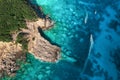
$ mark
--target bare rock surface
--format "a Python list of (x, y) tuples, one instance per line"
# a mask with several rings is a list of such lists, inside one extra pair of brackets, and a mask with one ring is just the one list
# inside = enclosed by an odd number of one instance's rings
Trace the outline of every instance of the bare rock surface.
[(17, 32), (15, 32), (12, 34), (13, 40), (12, 42), (6, 42), (0, 41), (0, 77), (1, 77), (7, 74), (8, 75), (13, 76), (15, 75), (17, 70), (19, 69), (19, 65), (17, 65), (16, 60), (21, 60), (19, 61), (25, 60), (26, 56), (23, 51), (22, 48), (22, 44), (17, 43), (17, 44), (15, 43), (18, 35), (21, 33), (25, 33), (24, 37), (27, 38), (28, 42), (28, 52), (34, 55), (35, 57), (35, 58), (39, 59), (43, 61), (50, 62), (56, 62), (60, 57), (60, 48), (54, 45), (53, 45), (48, 41), (42, 37), (40, 31), (39, 33), (39, 28), (43, 30), (48, 29), (53, 25), (53, 21), (52, 23), (49, 19), (43, 20), (45, 19), (39, 19), (36, 21), (32, 21), (26, 20), (26, 24), (27, 28), (25, 29), (22, 28), (21, 31)]
[(41, 36), (41, 34), (38, 29), (40, 28), (45, 29), (51, 27), (52, 24), (53, 26), (53, 23), (48, 22), (50, 21), (46, 22), (42, 21), (44, 20), (38, 19), (38, 21), (34, 22), (30, 21), (26, 21), (26, 24), (28, 29), (22, 29), (22, 33), (26, 33), (29, 34), (25, 37), (27, 37), (29, 42), (28, 43), (28, 52), (32, 53), (35, 57), (41, 60), (50, 62), (54, 62), (58, 60), (60, 56), (59, 51), (60, 53), (60, 48), (54, 45), (50, 44), (50, 42), (45, 39)]
[(21, 47), (22, 45), (21, 44), (17, 44), (14, 42), (4, 42), (0, 41), (0, 77), (1, 77), (6, 74), (11, 76), (15, 75), (16, 70), (20, 69), (19, 68), (19, 65), (16, 64), (16, 60), (18, 59), (21, 60), (25, 59), (25, 55), (23, 55), (22, 48)]

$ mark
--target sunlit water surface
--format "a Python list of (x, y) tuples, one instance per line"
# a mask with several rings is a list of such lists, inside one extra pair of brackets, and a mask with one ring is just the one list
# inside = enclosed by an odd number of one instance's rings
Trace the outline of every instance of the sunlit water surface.
[(44, 31), (45, 35), (49, 37), (51, 41), (50, 42), (57, 45), (61, 48), (61, 56), (62, 54), (61, 60), (56, 63), (47, 63), (40, 61), (36, 59), (31, 55), (27, 55), (27, 61), (28, 63), (22, 66), (22, 67), (18, 72), (16, 77), (14, 78), (17, 80), (120, 80), (120, 4), (120, 0), (30, 0), (34, 5), (38, 5), (42, 7), (42, 9), (45, 14), (50, 16), (50, 17), (55, 23), (54, 27), (52, 29)]

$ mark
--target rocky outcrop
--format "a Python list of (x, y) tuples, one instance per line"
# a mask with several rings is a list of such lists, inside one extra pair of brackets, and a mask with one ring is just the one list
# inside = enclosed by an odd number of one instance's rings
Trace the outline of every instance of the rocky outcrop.
[(40, 31), (39, 33), (39, 28), (46, 29), (50, 27), (52, 27), (50, 26), (54, 24), (52, 23), (51, 25), (51, 22), (47, 21), (49, 22), (44, 23), (44, 21), (40, 19), (37, 20), (39, 21), (34, 22), (30, 21), (26, 21), (26, 24), (28, 29), (21, 29), (22, 31), (20, 32), (28, 34), (26, 36), (29, 42), (28, 43), (28, 52), (32, 53), (35, 57), (44, 61), (53, 62), (57, 61), (58, 60), (60, 56), (59, 51), (60, 53), (60, 48), (54, 45), (50, 44), (50, 42), (46, 40), (42, 37)]
[(35, 21), (30, 21), (26, 20), (26, 23), (27, 29), (20, 29), (22, 30), (18, 32), (14, 32), (12, 35), (13, 39), (13, 42), (4, 42), (0, 41), (0, 77), (2, 77), (6, 73), (11, 76), (15, 75), (16, 71), (19, 69), (19, 65), (17, 65), (16, 60), (21, 60), (19, 61), (25, 60), (26, 55), (24, 53), (22, 49), (22, 44), (17, 43), (17, 44), (15, 43), (18, 35), (21, 33), (25, 33), (24, 37), (27, 38), (28, 42), (28, 52), (34, 55), (35, 57), (35, 58), (39, 59), (43, 61), (52, 62), (56, 62), (60, 57), (60, 48), (54, 45), (53, 45), (48, 41), (42, 37), (40, 31), (39, 33), (39, 29), (40, 29), (44, 30), (49, 28), (53, 25), (53, 21), (52, 23), (49, 19), (44, 20), (42, 19), (38, 19), (38, 20), (34, 22)]
[(35, 57), (35, 58), (39, 59), (43, 61), (52, 62), (56, 62), (60, 57), (60, 53), (59, 55), (60, 49), (60, 48), (54, 45), (53, 45), (43, 37), (42, 38), (40, 31), (39, 33), (39, 29), (45, 30), (51, 28), (54, 24), (55, 23), (51, 21), (49, 17), (50, 16), (45, 15), (40, 11), (42, 11), (40, 7), (36, 6), (37, 7), (33, 6), (36, 10), (37, 8), (40, 13), (40, 15), (38, 15), (40, 18), (39, 17), (37, 21), (32, 21), (26, 20), (26, 23), (27, 29), (21, 29), (21, 31), (17, 31), (10, 33), (12, 34), (13, 42), (4, 42), (0, 41), (0, 78), (5, 75), (6, 75), (6, 74), (11, 76), (15, 75), (16, 71), (19, 69), (19, 65), (17, 65), (16, 60), (20, 60), (21, 61), (25, 60), (26, 56), (23, 51), (22, 48), (22, 44), (17, 44), (15, 43), (19, 34), (22, 33), (27, 33), (23, 36), (26, 38), (27, 38), (28, 42), (28, 52), (34, 55)]
[(21, 33), (24, 33), (25, 34), (24, 37), (27, 38), (28, 42), (28, 52), (29, 52), (35, 56), (37, 58), (43, 61), (52, 62), (56, 62), (60, 57), (60, 53), (59, 55), (60, 49), (60, 48), (56, 46), (51, 44), (50, 42), (43, 38), (45, 37), (41, 36), (41, 34), (39, 30), (40, 29), (44, 30), (48, 29), (52, 26), (53, 26), (54, 23), (48, 19), (44, 20), (46, 19), (41, 19), (39, 17), (37, 21), (32, 21), (26, 20), (26, 23), (27, 29), (20, 29), (22, 30), (12, 35), (13, 36), (13, 40), (16, 41), (16, 37)]
[(15, 75), (16, 70), (20, 69), (19, 68), (19, 66), (16, 62), (16, 58), (17, 59), (22, 61), (25, 60), (25, 55), (22, 51), (22, 45), (21, 44), (17, 44), (14, 42), (4, 42), (0, 41), (0, 77), (2, 77), (2, 76), (7, 74), (8, 75), (12, 76)]

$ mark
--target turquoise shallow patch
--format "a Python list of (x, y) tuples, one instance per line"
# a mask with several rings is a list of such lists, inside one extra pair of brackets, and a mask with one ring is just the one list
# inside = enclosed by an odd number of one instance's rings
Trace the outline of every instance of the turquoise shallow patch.
[[(51, 42), (56, 44), (61, 48), (62, 58), (59, 62), (55, 63), (48, 63), (40, 61), (36, 59), (31, 55), (29, 54), (27, 58), (27, 64), (23, 65), (23, 67), (19, 70), (17, 75), (15, 79), (18, 80), (113, 80), (120, 80), (116, 77), (120, 77), (117, 73), (117, 68), (115, 68), (116, 64), (112, 63), (109, 59), (113, 58), (110, 53), (109, 51), (115, 49), (116, 46), (120, 46), (119, 44), (116, 45), (111, 43), (118, 43), (118, 40), (120, 40), (119, 36), (114, 31), (109, 28), (108, 24), (109, 24), (108, 20), (110, 21), (113, 19), (118, 20), (115, 16), (115, 15), (110, 12), (106, 12), (111, 10), (113, 11), (111, 7), (109, 8), (110, 5), (106, 3), (110, 2), (112, 1), (104, 1), (100, 0), (98, 1), (94, 0), (90, 1), (74, 0), (30, 0), (34, 5), (38, 5), (42, 7), (43, 11), (46, 15), (49, 15), (51, 19), (55, 22), (55, 25), (49, 30), (44, 31), (45, 35), (49, 37), (51, 41)], [(90, 35), (94, 36), (92, 37), (94, 41), (93, 48), (90, 53), (89, 51), (90, 45), (91, 47)], [(110, 42), (106, 39), (111, 37), (109, 36), (105, 36), (109, 34), (114, 38), (113, 41), (115, 42)], [(109, 66), (105, 65), (109, 63), (110, 69), (114, 71), (114, 76), (112, 72), (105, 68)], [(115, 3), (117, 8), (120, 9), (117, 3)], [(87, 59), (87, 63), (86, 66), (84, 66), (84, 65)], [(111, 17), (106, 14), (110, 13)], [(112, 44), (111, 47), (110, 46), (109, 48), (110, 44)], [(87, 54), (91, 53), (90, 54), (90, 55)]]

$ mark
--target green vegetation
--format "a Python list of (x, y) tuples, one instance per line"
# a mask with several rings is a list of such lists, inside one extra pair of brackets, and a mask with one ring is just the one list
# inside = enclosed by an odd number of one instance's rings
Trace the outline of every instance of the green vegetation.
[[(12, 41), (12, 33), (14, 33), (20, 30), (20, 28), (26, 28), (25, 20), (27, 19), (28, 20), (36, 20), (37, 16), (32, 7), (28, 4), (27, 0), (0, 0), (0, 41)], [(23, 49), (26, 53), (27, 51), (28, 43), (27, 39), (23, 37), (23, 34), (19, 34), (17, 38), (16, 44), (17, 43), (21, 43), (23, 47)], [(1, 77), (0, 76), (0, 80), (14, 80), (14, 78), (6, 75), (5, 75)], [(17, 63), (21, 66), (24, 62), (17, 60)]]
[(23, 36), (26, 34), (22, 34), (22, 33), (18, 35), (17, 40), (16, 42), (19, 43), (23, 44), (22, 45), (23, 52), (24, 50), (26, 52), (28, 49), (28, 42), (26, 38)]
[(21, 28), (25, 28), (26, 27), (25, 23), (25, 19), (34, 20), (35, 20), (37, 16), (33, 9), (32, 9), (30, 5), (28, 5), (27, 0), (0, 0), (0, 40), (5, 41), (11, 41), (12, 39), (11, 37), (11, 33), (15, 32), (13, 31), (17, 31)]

